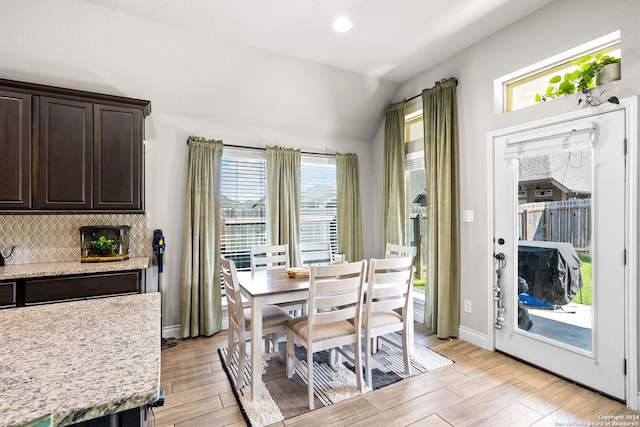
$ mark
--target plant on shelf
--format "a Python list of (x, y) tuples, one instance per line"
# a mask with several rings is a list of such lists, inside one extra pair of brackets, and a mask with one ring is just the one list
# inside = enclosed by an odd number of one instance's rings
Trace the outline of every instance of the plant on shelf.
[(119, 252), (120, 248), (120, 243), (112, 239), (108, 239), (103, 235), (98, 238), (98, 239), (90, 241), (90, 245), (92, 250), (98, 253), (105, 255), (113, 255)]
[(551, 98), (556, 98), (578, 92), (586, 94), (596, 85), (595, 78), (604, 66), (615, 63), (620, 63), (621, 59), (599, 53), (594, 56), (586, 55), (575, 61), (570, 63), (579, 67), (576, 70), (565, 74), (564, 76), (556, 75), (551, 78), (549, 82), (550, 84), (547, 88), (544, 94), (536, 94), (535, 98), (536, 102), (541, 102)]

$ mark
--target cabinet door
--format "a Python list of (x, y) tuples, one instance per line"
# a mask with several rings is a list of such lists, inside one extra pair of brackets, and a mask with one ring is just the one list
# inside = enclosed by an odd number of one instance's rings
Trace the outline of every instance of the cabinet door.
[(31, 94), (17, 93), (0, 90), (0, 209), (22, 209), (31, 207)]
[(38, 208), (70, 210), (91, 208), (91, 187), (92, 180), (91, 167), (93, 136), (93, 104), (46, 97), (41, 97), (40, 102), (40, 114), (38, 174)]
[(80, 276), (66, 276), (25, 280), (25, 304), (28, 305), (49, 302), (89, 298), (101, 296), (135, 293), (140, 293), (140, 271), (129, 271), (125, 272), (110, 273)]
[(142, 210), (143, 194), (142, 188), (143, 180), (143, 155), (142, 112), (138, 109), (101, 105), (96, 104), (94, 112), (94, 201), (93, 208), (99, 210)]
[(16, 282), (2, 282), (0, 285), (0, 308), (5, 307), (16, 307)]

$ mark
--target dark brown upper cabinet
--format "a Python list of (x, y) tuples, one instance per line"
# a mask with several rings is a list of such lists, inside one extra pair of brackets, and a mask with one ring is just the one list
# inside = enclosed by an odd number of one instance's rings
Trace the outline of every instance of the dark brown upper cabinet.
[(31, 210), (63, 212), (96, 211), (142, 212), (144, 208), (144, 119), (150, 112), (149, 101), (79, 91), (0, 79), (0, 211), (20, 211)]
[(38, 175), (38, 199), (37, 208), (71, 210), (92, 208), (92, 169), (93, 147), (93, 104), (48, 97), (40, 97), (40, 113)]
[(94, 105), (94, 159), (93, 166), (94, 208), (110, 210), (114, 209), (135, 210), (140, 209), (144, 195), (142, 183), (144, 170), (142, 161), (143, 155), (142, 114), (140, 110), (122, 107), (99, 105)]
[(0, 209), (26, 209), (31, 208), (31, 95), (27, 93), (13, 92), (0, 89)]

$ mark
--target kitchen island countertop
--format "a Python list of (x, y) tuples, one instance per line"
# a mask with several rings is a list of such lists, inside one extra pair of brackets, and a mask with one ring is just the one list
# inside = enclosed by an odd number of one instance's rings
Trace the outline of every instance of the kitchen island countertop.
[(154, 401), (159, 391), (160, 371), (160, 293), (149, 293), (0, 310), (0, 327), (2, 343), (0, 349), (0, 427), (18, 426), (44, 419), (54, 426), (62, 426), (146, 405)]
[(144, 269), (149, 267), (150, 257), (146, 256), (144, 257), (135, 257), (122, 261), (87, 263), (82, 263), (79, 261), (67, 261), (40, 263), (12, 264), (0, 267), (0, 281), (30, 278), (58, 276), (107, 272)]

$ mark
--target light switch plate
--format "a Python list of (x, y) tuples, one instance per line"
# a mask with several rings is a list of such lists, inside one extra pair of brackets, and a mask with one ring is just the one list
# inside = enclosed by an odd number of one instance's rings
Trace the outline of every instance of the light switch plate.
[(464, 210), (463, 213), (463, 222), (470, 223), (474, 222), (474, 210)]

